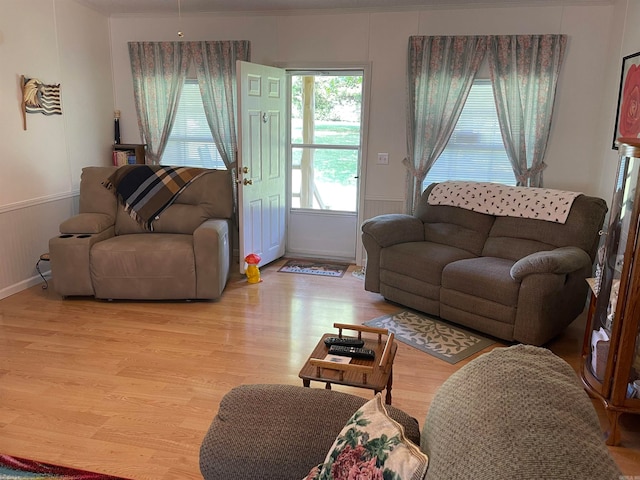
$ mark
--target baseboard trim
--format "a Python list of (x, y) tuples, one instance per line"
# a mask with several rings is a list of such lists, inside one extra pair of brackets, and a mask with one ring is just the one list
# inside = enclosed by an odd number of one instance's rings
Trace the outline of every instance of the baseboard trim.
[[(39, 284), (43, 284), (43, 280), (40, 275), (36, 275), (13, 285), (11, 285), (0, 290), (0, 300), (8, 297), (19, 292), (32, 287)], [(42, 272), (48, 282), (50, 282), (51, 277), (51, 273), (49, 269), (49, 271), (44, 271)]]
[(306, 251), (300, 250), (296, 251), (292, 251), (286, 250), (284, 257), (303, 259), (313, 259), (318, 260), (333, 261), (345, 263), (354, 264), (356, 259), (353, 257), (336, 255), (336, 254), (331, 252), (313, 251)]

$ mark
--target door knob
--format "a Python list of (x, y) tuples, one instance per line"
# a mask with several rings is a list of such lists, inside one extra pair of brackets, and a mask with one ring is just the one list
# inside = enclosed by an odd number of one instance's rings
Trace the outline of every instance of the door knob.
[(246, 177), (243, 181), (243, 184), (246, 185), (252, 185), (252, 180), (250, 179), (246, 179)]
[(242, 169), (242, 172), (245, 174), (247, 174), (249, 171), (248, 167), (244, 166)]

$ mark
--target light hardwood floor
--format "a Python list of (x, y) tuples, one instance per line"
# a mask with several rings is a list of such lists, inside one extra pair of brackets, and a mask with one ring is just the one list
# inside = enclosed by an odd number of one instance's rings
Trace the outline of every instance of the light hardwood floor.
[[(82, 298), (63, 299), (52, 290), (36, 286), (0, 301), (0, 453), (136, 479), (199, 479), (198, 449), (223, 395), (235, 385), (254, 383), (282, 383), (302, 385), (297, 373), (321, 335), (332, 330), (333, 322), (358, 324), (401, 308), (363, 289), (363, 281), (352, 275), (353, 265), (342, 279), (276, 272), (283, 260), (261, 269), (263, 283), (251, 285), (241, 275), (235, 273), (219, 302), (111, 302)], [(436, 389), (470, 358), (453, 366), (400, 343), (394, 367), (393, 403), (418, 419), (421, 425)], [(610, 449), (626, 476), (640, 475), (640, 420), (632, 415), (623, 421), (622, 446)], [(582, 317), (548, 347), (577, 369), (584, 326)], [(371, 391), (337, 386), (336, 389), (368, 397)], [(601, 407), (597, 406), (604, 426), (605, 422)]]

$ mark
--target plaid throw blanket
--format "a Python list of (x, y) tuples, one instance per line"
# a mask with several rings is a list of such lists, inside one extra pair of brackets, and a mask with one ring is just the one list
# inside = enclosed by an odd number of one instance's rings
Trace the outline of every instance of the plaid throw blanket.
[(146, 229), (153, 231), (152, 223), (175, 199), (191, 182), (208, 172), (208, 169), (185, 167), (173, 167), (154, 165), (126, 165), (117, 169), (103, 184), (107, 189), (114, 189), (118, 199), (122, 202), (130, 216)]

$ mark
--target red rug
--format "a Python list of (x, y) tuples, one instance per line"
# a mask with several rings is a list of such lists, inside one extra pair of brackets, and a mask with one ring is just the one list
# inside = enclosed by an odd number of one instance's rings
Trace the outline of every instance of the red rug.
[(52, 479), (71, 480), (128, 480), (122, 477), (117, 477), (49, 464), (6, 455), (0, 454), (0, 479), (5, 480)]

